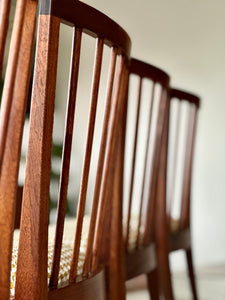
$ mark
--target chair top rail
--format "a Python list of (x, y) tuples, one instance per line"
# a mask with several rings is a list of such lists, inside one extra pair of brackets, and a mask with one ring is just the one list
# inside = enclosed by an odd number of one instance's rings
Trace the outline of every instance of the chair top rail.
[(152, 65), (145, 62), (141, 61), (137, 59), (132, 58), (131, 61), (130, 69), (130, 73), (138, 75), (143, 78), (144, 77), (146, 77), (165, 86), (165, 87), (169, 87), (169, 83), (170, 79), (169, 75), (161, 69), (158, 68)]
[(121, 27), (114, 21), (104, 14), (92, 7), (79, 1), (69, 0), (64, 0), (62, 6), (60, 0), (49, 0), (45, 1), (41, 0), (40, 14), (47, 15), (52, 15), (61, 19), (62, 22), (67, 24), (71, 26), (75, 26), (82, 29), (82, 31), (94, 37), (103, 38), (105, 43), (111, 47), (118, 47), (123, 54), (130, 55), (131, 40), (125, 30)]
[(179, 89), (180, 90), (173, 88), (171, 88), (170, 91), (170, 98), (176, 98), (181, 100), (183, 100), (181, 99), (186, 100), (194, 104), (199, 108), (200, 106), (200, 98), (196, 95), (193, 94)]

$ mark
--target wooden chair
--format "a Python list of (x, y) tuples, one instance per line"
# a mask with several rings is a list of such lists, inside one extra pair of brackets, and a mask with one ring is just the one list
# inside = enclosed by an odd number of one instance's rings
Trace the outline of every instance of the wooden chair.
[(192, 258), (190, 213), (191, 209), (191, 188), (192, 174), (193, 156), (196, 128), (197, 115), (200, 103), (200, 99), (196, 96), (190, 93), (175, 89), (170, 89), (170, 104), (168, 111), (166, 125), (164, 131), (162, 150), (160, 157), (160, 167), (158, 185), (158, 201), (157, 232), (158, 252), (159, 268), (158, 268), (161, 287), (163, 293), (166, 299), (174, 299), (171, 281), (170, 270), (168, 258), (169, 253), (176, 250), (183, 249), (186, 253), (189, 274), (192, 291), (193, 299), (198, 299)]
[[(123, 266), (120, 261), (122, 257), (120, 250), (122, 233), (122, 227), (118, 225), (121, 219), (121, 203), (116, 186), (117, 182), (114, 178), (117, 146), (117, 138), (121, 133), (120, 128), (127, 84), (127, 66), (130, 48), (130, 40), (126, 32), (113, 21), (103, 14), (92, 8), (78, 1), (68, 0), (60, 0), (46, 1), (42, 0), (40, 4), (39, 26), (33, 86), (29, 141), (24, 189), (17, 264), (15, 295), (15, 299), (89, 299), (93, 297), (97, 299), (124, 299), (124, 289), (122, 277)], [(72, 248), (73, 253), (70, 267), (68, 283), (63, 288), (58, 287), (63, 232), (69, 175), (74, 119), (79, 70), (79, 63), (81, 51), (81, 41), (84, 33), (96, 39), (96, 49), (91, 94), (90, 109), (80, 189), (75, 235)], [(54, 248), (49, 285), (48, 284), (48, 252), (49, 196), (51, 153), (54, 107), (56, 81), (59, 31), (61, 22), (73, 28), (73, 45), (72, 49), (66, 122), (59, 193), (57, 222)], [(1, 299), (9, 299), (10, 287), (10, 267), (12, 252), (12, 241), (15, 206), (15, 190), (17, 186), (17, 176), (13, 175), (18, 172), (19, 150), (14, 157), (6, 148), (1, 166), (0, 189), (0, 235), (1, 239), (0, 248), (1, 261), (0, 266), (1, 273), (0, 286)], [(103, 50), (111, 46), (110, 63), (108, 71), (108, 85), (106, 89), (104, 118), (98, 157), (96, 177), (87, 243), (81, 274), (78, 274), (78, 268), (82, 229), (89, 175), (91, 167), (93, 142)], [(5, 144), (15, 147), (19, 147), (14, 139), (14, 134), (23, 121), (14, 123), (11, 114), (16, 118), (17, 105), (12, 102)], [(19, 103), (20, 109), (24, 112), (24, 103)], [(33, 7), (35, 1), (26, 1)]]
[(127, 125), (124, 117), (124, 128), (126, 125), (126, 138), (124, 168), (124, 210), (123, 214), (125, 230), (124, 229), (125, 251), (126, 275), (126, 281), (141, 274), (146, 274), (148, 281), (149, 291), (152, 299), (158, 299), (157, 278), (156, 270), (157, 266), (156, 249), (154, 229), (155, 227), (155, 213), (156, 185), (160, 148), (167, 103), (167, 95), (169, 83), (169, 76), (162, 70), (146, 63), (135, 59), (131, 59), (129, 74), (128, 108), (127, 119)]
[[(0, 226), (0, 254), (1, 258), (0, 269), (0, 291), (1, 299), (8, 299), (9, 295), (9, 282), (12, 241), (12, 237), (14, 226), (14, 217), (16, 205), (18, 174), (23, 127), (24, 123), (28, 89), (30, 74), (31, 61), (33, 46), (36, 18), (36, 13), (37, 1), (29, 0), (18, 0), (16, 8), (7, 66), (4, 82), (3, 92), (1, 102), (0, 127), (0, 217), (1, 221)], [(1, 1), (1, 8), (4, 13), (4, 17), (1, 21), (1, 63), (3, 59), (4, 45), (7, 32), (7, 26), (9, 14), (10, 1)]]

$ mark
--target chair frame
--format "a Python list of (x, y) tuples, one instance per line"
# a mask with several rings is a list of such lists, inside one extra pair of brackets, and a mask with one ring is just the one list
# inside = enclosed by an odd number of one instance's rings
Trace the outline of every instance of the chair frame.
[[(1, 238), (0, 249), (1, 262), (0, 267), (1, 271), (0, 284), (0, 294), (3, 299), (8, 299), (9, 287), (9, 281), (11, 262), (12, 239), (14, 227), (14, 220), (16, 205), (18, 173), (21, 148), (23, 127), (25, 115), (30, 74), (32, 53), (33, 51), (36, 16), (37, 1), (29, 0), (18, 0), (16, 8), (7, 66), (2, 96), (0, 120), (0, 216), (1, 220), (0, 229), (0, 234)], [(9, 5), (6, 12), (9, 14)], [(6, 5), (10, 4), (9, 0)]]
[[(135, 131), (134, 146), (132, 155), (131, 176), (131, 181), (129, 193), (128, 224), (125, 239), (125, 254), (126, 276), (126, 281), (141, 274), (146, 274), (148, 283), (148, 288), (152, 299), (158, 299), (157, 276), (157, 268), (156, 243), (154, 231), (155, 223), (155, 211), (157, 208), (155, 204), (156, 198), (156, 188), (159, 160), (159, 156), (163, 130), (163, 125), (166, 112), (167, 100), (168, 102), (167, 95), (170, 77), (162, 70), (154, 66), (139, 60), (132, 58), (131, 61), (129, 71), (130, 76), (133, 74), (139, 76), (138, 106), (135, 123)], [(144, 78), (150, 79), (153, 83), (152, 95), (150, 95), (151, 103), (150, 114), (148, 122), (147, 144), (149, 144), (151, 123), (151, 113), (153, 105), (155, 85), (159, 83), (162, 87), (160, 98), (159, 111), (157, 118), (157, 130), (156, 128), (157, 135), (154, 146), (154, 156), (152, 169), (151, 184), (149, 191), (146, 218), (144, 233), (144, 241), (142, 246), (139, 244), (140, 234), (138, 234), (136, 248), (134, 252), (129, 252), (128, 249), (129, 224), (131, 217), (131, 209), (132, 201), (135, 166), (138, 131), (140, 110), (140, 106), (142, 90), (142, 82)], [(144, 181), (142, 185), (142, 199), (140, 205), (139, 226), (138, 232), (140, 231), (140, 223), (142, 211), (143, 201)], [(149, 150), (147, 145), (145, 157), (144, 182), (146, 180), (147, 157)], [(124, 118), (124, 130), (126, 130), (126, 118)], [(129, 96), (127, 96), (128, 100), (129, 102)]]
[(169, 253), (181, 249), (185, 250), (188, 266), (189, 274), (193, 297), (194, 300), (198, 300), (196, 284), (192, 258), (191, 239), (190, 209), (191, 203), (191, 186), (192, 172), (194, 148), (198, 110), (200, 106), (200, 98), (193, 94), (180, 90), (171, 88), (169, 95), (169, 104), (174, 97), (180, 101), (186, 101), (195, 106), (195, 110), (193, 118), (192, 129), (188, 136), (189, 140), (188, 144), (189, 146), (189, 151), (188, 156), (185, 157), (185, 176), (183, 182), (183, 186), (181, 204), (181, 214), (179, 220), (179, 227), (177, 231), (173, 232), (170, 231), (170, 226), (171, 216), (168, 216), (167, 197), (167, 193), (166, 189), (167, 183), (167, 163), (169, 134), (169, 125), (170, 103), (167, 109), (167, 116), (164, 128), (162, 146), (160, 156), (160, 164), (157, 188), (157, 205), (158, 209), (157, 214), (157, 225), (156, 229), (157, 243), (157, 252), (159, 267), (158, 271), (159, 273), (160, 287), (161, 291), (166, 299), (170, 300), (174, 299), (174, 295), (171, 280), (171, 274), (169, 262)]
[[(120, 117), (123, 105), (123, 90), (126, 85), (125, 76), (126, 65), (128, 61), (130, 48), (130, 39), (123, 29), (110, 19), (96, 10), (78, 1), (67, 0), (61, 5), (60, 1), (54, 1), (42, 1), (40, 11), (38, 39), (33, 89), (30, 128), (30, 134), (27, 159), (26, 176), (23, 194), (23, 203), (20, 230), (20, 237), (17, 268), (16, 292), (15, 299), (58, 299), (62, 297), (70, 299), (75, 295), (80, 299), (89, 299), (93, 292), (98, 299), (105, 299), (105, 271), (98, 271), (99, 262), (103, 263), (103, 257), (106, 253), (101, 254), (98, 249), (102, 237), (98, 234), (94, 241), (93, 272), (87, 279), (77, 283), (76, 268), (77, 251), (81, 227), (77, 226), (73, 259), (70, 274), (70, 284), (62, 289), (56, 289), (55, 280), (59, 266), (59, 260), (57, 249), (61, 250), (63, 223), (65, 212), (66, 194), (68, 179), (68, 170), (71, 148), (71, 127), (67, 125), (66, 145), (64, 149), (63, 172), (64, 176), (61, 180), (61, 186), (57, 227), (56, 241), (52, 276), (50, 282), (50, 290), (47, 289), (47, 249), (48, 227), (48, 204), (51, 150), (51, 140), (53, 124), (54, 99), (55, 91), (59, 24), (61, 20), (76, 26), (74, 41), (75, 52), (79, 51), (81, 29), (97, 39), (97, 45), (95, 73), (99, 75), (100, 69), (101, 54), (104, 43), (115, 49), (119, 49), (115, 52), (120, 56), (117, 77), (115, 85), (115, 91), (112, 98), (112, 111), (109, 117), (108, 132), (106, 137), (104, 166), (102, 170), (103, 182), (101, 189), (100, 207), (107, 207), (107, 196), (112, 189), (109, 185), (109, 181), (113, 182), (114, 174), (111, 170), (117, 146), (116, 135), (120, 125)], [(85, 193), (87, 186), (87, 178), (85, 174), (89, 171), (91, 144), (87, 144), (84, 166), (84, 171), (81, 190)], [(72, 76), (75, 81), (71, 81), (69, 105), (74, 106), (75, 97), (74, 92), (76, 90), (78, 65), (75, 57)], [(110, 271), (110, 265), (115, 265), (119, 258), (116, 247), (122, 235), (114, 237), (118, 241), (109, 254), (105, 263)], [(118, 299), (118, 295), (122, 295), (125, 291), (120, 291), (116, 285), (121, 283), (119, 279), (112, 280), (110, 275), (109, 289), (114, 292), (109, 296), (113, 299)], [(92, 99), (92, 109), (96, 110), (95, 102), (97, 98), (99, 79), (93, 82)], [(104, 221), (104, 208), (101, 212), (94, 212), (98, 214), (96, 227), (101, 228)], [(113, 203), (112, 221), (118, 222), (118, 205)], [(93, 138), (93, 113), (89, 120), (89, 136)], [(82, 217), (85, 202), (81, 201), (78, 210), (82, 213), (78, 214), (78, 219)], [(103, 249), (108, 252), (108, 245), (103, 245)], [(71, 115), (67, 115), (67, 121), (70, 122)], [(2, 166), (2, 174), (5, 168), (5, 162)], [(6, 262), (10, 263), (9, 255)], [(118, 273), (113, 277), (118, 279)], [(112, 235), (109, 231), (106, 235)]]

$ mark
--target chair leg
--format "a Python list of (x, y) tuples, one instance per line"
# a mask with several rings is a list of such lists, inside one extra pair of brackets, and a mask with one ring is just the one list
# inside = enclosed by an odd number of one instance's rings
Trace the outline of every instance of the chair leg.
[(147, 276), (147, 280), (148, 288), (151, 299), (152, 300), (159, 300), (159, 296), (158, 281), (158, 276), (157, 269), (155, 269), (155, 270), (145, 275)]
[(187, 249), (189, 250), (186, 250), (186, 255), (188, 267), (188, 269), (190, 281), (191, 286), (193, 295), (193, 300), (197, 300), (198, 298), (197, 294), (196, 281), (195, 277), (193, 264), (192, 253), (191, 249)]
[(158, 270), (159, 286), (159, 290), (160, 296), (162, 295), (164, 300), (174, 300), (173, 290), (172, 285), (170, 269), (169, 260), (169, 256), (167, 251), (162, 251), (165, 249), (161, 249), (161, 251), (158, 251)]

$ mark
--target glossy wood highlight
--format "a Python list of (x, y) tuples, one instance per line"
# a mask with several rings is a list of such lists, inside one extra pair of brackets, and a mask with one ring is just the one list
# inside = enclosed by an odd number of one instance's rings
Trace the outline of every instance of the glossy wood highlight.
[(36, 20), (36, 15), (37, 1), (24, 1), (22, 0), (17, 2), (14, 22), (5, 80), (3, 90), (1, 111), (0, 122), (1, 122), (0, 129), (0, 149), (0, 216), (1, 220), (0, 227), (0, 253), (1, 257), (0, 268), (0, 291), (1, 299), (8, 299), (9, 295), (10, 279), (10, 269), (12, 245), (12, 238), (14, 227), (14, 221), (18, 184), (18, 173), (22, 140), (22, 136), (26, 107), (29, 82), (30, 78), (32, 53)]

